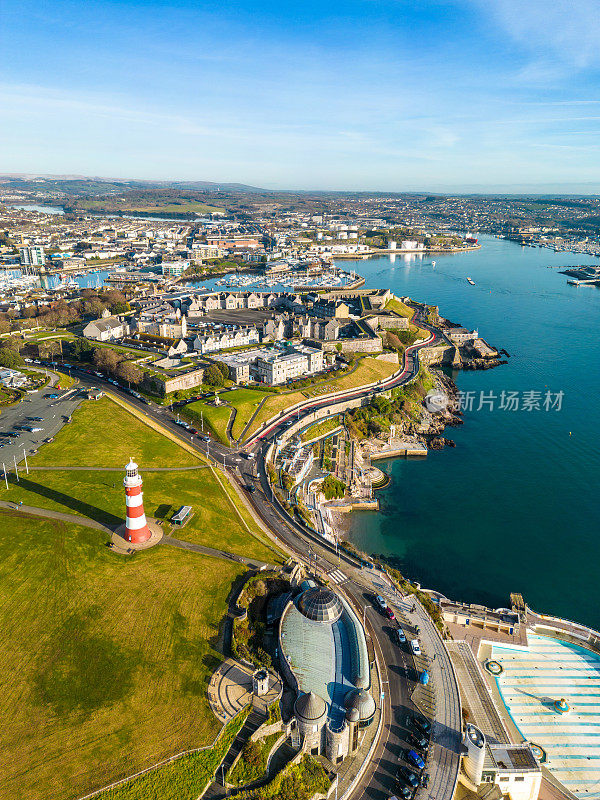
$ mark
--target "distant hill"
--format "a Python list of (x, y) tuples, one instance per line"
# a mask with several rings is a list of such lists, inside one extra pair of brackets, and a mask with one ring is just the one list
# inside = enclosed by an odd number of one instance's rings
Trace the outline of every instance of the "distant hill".
[(167, 189), (204, 191), (209, 192), (221, 191), (228, 192), (269, 193), (269, 190), (238, 183), (221, 183), (206, 181), (171, 181), (135, 180), (116, 178), (108, 178), (93, 176), (14, 173), (12, 174), (0, 174), (0, 183), (4, 184), (13, 185), (17, 188), (26, 189), (31, 187), (40, 189), (40, 185), (70, 194), (83, 191), (97, 193), (105, 193), (112, 190), (119, 191), (126, 187), (134, 189), (156, 190)]

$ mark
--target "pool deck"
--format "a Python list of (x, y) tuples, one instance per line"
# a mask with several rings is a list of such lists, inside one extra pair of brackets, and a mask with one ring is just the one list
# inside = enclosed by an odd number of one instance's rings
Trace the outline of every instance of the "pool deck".
[[(492, 657), (503, 665), (504, 671), (497, 679), (497, 685), (514, 724), (525, 739), (541, 746), (547, 753), (546, 766), (567, 789), (579, 797), (600, 799), (600, 655), (578, 645), (546, 636), (529, 633), (529, 648), (523, 649), (493, 644)], [(554, 707), (554, 701), (565, 697), (572, 709), (568, 714), (560, 714)]]

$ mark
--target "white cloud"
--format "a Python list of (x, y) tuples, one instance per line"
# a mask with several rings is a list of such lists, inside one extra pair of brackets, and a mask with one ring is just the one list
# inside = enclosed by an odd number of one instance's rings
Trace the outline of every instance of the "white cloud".
[(579, 70), (600, 63), (600, 8), (597, 0), (491, 0), (471, 0), (495, 18), (512, 39), (534, 54), (536, 59), (530, 67), (531, 75), (538, 78), (549, 77), (556, 72), (556, 60)]

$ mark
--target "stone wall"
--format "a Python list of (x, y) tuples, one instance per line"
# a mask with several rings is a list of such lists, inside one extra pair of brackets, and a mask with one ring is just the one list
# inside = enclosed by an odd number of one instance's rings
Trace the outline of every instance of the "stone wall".
[(373, 338), (358, 338), (340, 339), (333, 341), (321, 341), (310, 339), (303, 340), (310, 346), (318, 347), (326, 352), (332, 352), (353, 353), (357, 352), (364, 353), (381, 353), (383, 349), (383, 344), (381, 339), (377, 335)]

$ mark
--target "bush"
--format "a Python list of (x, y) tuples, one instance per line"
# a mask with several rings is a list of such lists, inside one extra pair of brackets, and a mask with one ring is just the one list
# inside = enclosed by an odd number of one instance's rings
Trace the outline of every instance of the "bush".
[(321, 489), (327, 500), (336, 499), (342, 499), (345, 495), (346, 489), (346, 485), (332, 475), (328, 475), (323, 481), (321, 485)]

